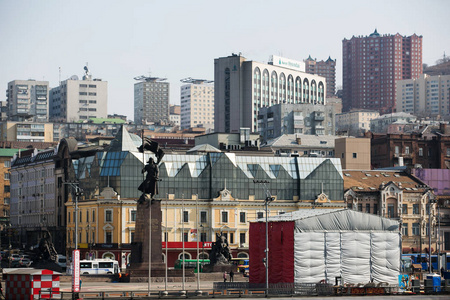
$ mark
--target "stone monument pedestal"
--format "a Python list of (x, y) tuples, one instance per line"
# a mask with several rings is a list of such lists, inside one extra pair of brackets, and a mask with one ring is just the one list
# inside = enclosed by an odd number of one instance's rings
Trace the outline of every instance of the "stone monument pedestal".
[[(129, 273), (132, 281), (138, 278), (144, 279), (149, 277), (149, 250), (151, 244), (151, 277), (165, 277), (165, 264), (162, 258), (162, 236), (161, 225), (162, 221), (161, 202), (160, 200), (152, 200), (137, 204), (137, 211), (135, 231), (135, 240), (131, 246), (131, 259)], [(182, 277), (182, 270), (172, 270), (168, 270), (168, 277)], [(185, 269), (185, 277), (193, 277), (194, 273), (193, 270)], [(150, 235), (150, 229), (151, 231), (151, 243), (149, 243)]]
[[(162, 259), (162, 249), (161, 226), (162, 216), (160, 200), (150, 200), (137, 204), (137, 211), (134, 241), (131, 246), (130, 276), (135, 277), (148, 277), (150, 245), (151, 245), (151, 277), (158, 277), (165, 274), (165, 265)], [(151, 243), (149, 243), (150, 235), (150, 229), (151, 231)]]

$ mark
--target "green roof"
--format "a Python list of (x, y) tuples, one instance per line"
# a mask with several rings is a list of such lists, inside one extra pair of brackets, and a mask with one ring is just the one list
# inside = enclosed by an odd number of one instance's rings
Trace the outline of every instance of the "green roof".
[[(89, 119), (92, 123), (93, 124), (122, 124), (127, 122), (123, 120), (115, 118), (89, 118)], [(83, 123), (84, 121), (85, 120), (81, 120), (76, 123)]]
[[(0, 157), (13, 157), (14, 155), (14, 154), (18, 153), (20, 149), (1, 148), (0, 149)], [(23, 149), (21, 150), (25, 150), (27, 149)]]

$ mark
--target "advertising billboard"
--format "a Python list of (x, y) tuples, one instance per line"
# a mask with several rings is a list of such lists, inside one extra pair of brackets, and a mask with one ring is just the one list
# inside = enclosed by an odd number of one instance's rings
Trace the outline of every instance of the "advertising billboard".
[(275, 66), (279, 66), (291, 69), (298, 71), (305, 72), (305, 63), (303, 62), (290, 59), (274, 55), (272, 55), (270, 59), (270, 62)]

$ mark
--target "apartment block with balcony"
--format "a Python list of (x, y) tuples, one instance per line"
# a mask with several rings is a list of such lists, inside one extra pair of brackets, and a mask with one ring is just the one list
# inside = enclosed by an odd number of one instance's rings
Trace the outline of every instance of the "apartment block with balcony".
[(292, 134), (331, 135), (335, 135), (335, 115), (333, 107), (319, 104), (279, 104), (268, 107), (261, 107), (258, 114), (258, 127), (260, 134), (263, 138), (263, 141), (267, 141), (285, 134)]
[(53, 123), (22, 122), (7, 121), (0, 124), (0, 128), (1, 134), (0, 139), (1, 141), (16, 142), (53, 142)]
[(15, 80), (8, 83), (8, 87), (6, 92), (8, 109), (7, 111), (8, 119), (12, 121), (25, 121), (25, 120), (37, 122), (47, 122), (49, 115), (49, 81), (38, 81), (29, 79), (31, 80)]
[(377, 111), (360, 109), (362, 110), (353, 110), (349, 112), (345, 112), (340, 114), (336, 114), (336, 132), (339, 134), (351, 136), (363, 136), (365, 132), (370, 131), (370, 121), (375, 118), (379, 117), (379, 113)]
[(438, 116), (446, 119), (450, 113), (450, 75), (438, 75), (432, 76), (424, 74), (418, 78), (401, 80), (397, 81), (396, 90), (397, 104), (396, 106), (397, 112), (403, 112), (413, 114), (422, 117), (436, 117)]

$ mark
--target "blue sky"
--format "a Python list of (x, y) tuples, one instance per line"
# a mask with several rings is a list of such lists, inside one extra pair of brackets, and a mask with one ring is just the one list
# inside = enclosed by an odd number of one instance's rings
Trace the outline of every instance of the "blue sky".
[[(432, 65), (445, 54), (450, 55), (450, 20), (448, 16), (450, 1), (443, 0), (411, 1), (396, 0), (382, 1), (282, 1), (237, 1), (233, 0), (225, 1), (154, 1), (148, 0), (110, 1), (0, 0), (0, 87), (6, 90), (8, 82), (17, 79), (48, 80), (51, 87), (57, 86), (61, 67), (61, 81), (73, 75), (83, 76), (83, 66), (88, 62), (93, 77), (108, 81), (108, 113), (124, 114), (133, 120), (133, 93), (134, 77), (141, 75), (164, 77), (171, 83), (171, 103), (179, 104), (180, 79), (188, 77), (214, 80), (214, 58), (241, 52), (247, 59), (264, 62), (273, 54), (297, 60), (306, 59), (309, 55), (320, 60), (330, 57), (337, 60), (337, 84), (342, 85), (342, 39), (359, 35), (369, 35), (376, 27), (380, 34), (395, 34), (410, 35), (414, 33), (423, 36), (423, 62)], [(3, 92), (2, 101), (7, 99)]]

